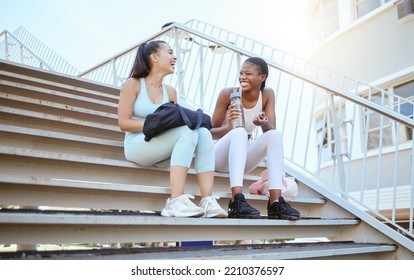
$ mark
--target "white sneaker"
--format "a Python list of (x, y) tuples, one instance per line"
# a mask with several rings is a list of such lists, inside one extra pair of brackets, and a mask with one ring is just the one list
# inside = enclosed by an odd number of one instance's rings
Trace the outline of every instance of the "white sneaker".
[(223, 218), (227, 217), (227, 212), (223, 209), (221, 207), (218, 203), (215, 197), (209, 196), (210, 197), (206, 197), (201, 200), (199, 206), (204, 209), (204, 217), (206, 218), (210, 218), (214, 217), (219, 218)]
[(189, 199), (194, 199), (193, 195), (184, 194), (174, 199), (168, 198), (166, 204), (166, 205), (160, 214), (165, 217), (199, 217), (204, 215), (204, 209), (197, 206)]

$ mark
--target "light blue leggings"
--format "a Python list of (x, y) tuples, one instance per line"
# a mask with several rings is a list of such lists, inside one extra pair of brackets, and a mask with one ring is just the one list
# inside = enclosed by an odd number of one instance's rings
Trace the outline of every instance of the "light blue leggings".
[(198, 129), (192, 130), (185, 126), (170, 129), (153, 138), (148, 143), (144, 139), (144, 135), (142, 132), (138, 133), (127, 133), (124, 142), (124, 151), (126, 159), (142, 166), (151, 166), (166, 159), (171, 158), (171, 166), (179, 166), (190, 167), (194, 154), (195, 156), (194, 162), (196, 173), (201, 173), (209, 171), (214, 171), (215, 159), (212, 137), (210, 131), (202, 127)]

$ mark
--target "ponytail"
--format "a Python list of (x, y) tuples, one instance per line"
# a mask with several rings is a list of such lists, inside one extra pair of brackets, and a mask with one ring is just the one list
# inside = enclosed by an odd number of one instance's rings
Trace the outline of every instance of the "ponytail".
[(166, 42), (159, 40), (155, 41), (152, 41), (147, 43), (143, 43), (138, 47), (136, 55), (131, 72), (129, 77), (136, 78), (142, 78), (147, 77), (151, 69), (150, 59), (150, 55), (154, 53), (157, 53), (162, 44), (165, 44)]

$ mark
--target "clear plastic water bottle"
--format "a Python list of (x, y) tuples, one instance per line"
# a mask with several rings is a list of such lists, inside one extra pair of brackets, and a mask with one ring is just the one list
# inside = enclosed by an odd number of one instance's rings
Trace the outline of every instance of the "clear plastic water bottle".
[(230, 98), (231, 106), (235, 109), (240, 110), (241, 114), (241, 115), (239, 118), (235, 119), (233, 119), (233, 128), (240, 127), (245, 127), (244, 115), (242, 102), (241, 98), (241, 94), (235, 89), (234, 89), (230, 96)]

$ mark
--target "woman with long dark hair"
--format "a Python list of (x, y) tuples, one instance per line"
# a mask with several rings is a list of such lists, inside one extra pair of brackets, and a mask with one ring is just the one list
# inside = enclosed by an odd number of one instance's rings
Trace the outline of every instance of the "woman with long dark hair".
[[(120, 129), (126, 133), (124, 143), (124, 151), (126, 159), (142, 166), (151, 166), (158, 162), (171, 158), (170, 173), (171, 196), (167, 200), (166, 205), (160, 214), (167, 217), (226, 217), (228, 213), (220, 207), (215, 198), (211, 196), (214, 180), (214, 156), (212, 136), (209, 130), (203, 127), (193, 130), (185, 126), (170, 129), (154, 137), (148, 142), (144, 140), (143, 128), (146, 116), (156, 110), (160, 105), (170, 102), (177, 103), (177, 94), (174, 88), (163, 83), (163, 77), (174, 73), (176, 58), (172, 49), (166, 42), (158, 40), (144, 43), (139, 46), (129, 79), (125, 82), (120, 94), (118, 109), (118, 122)], [(201, 200), (198, 206), (191, 201), (194, 197), (184, 193), (187, 174), (193, 158), (196, 172), (200, 187)]]

